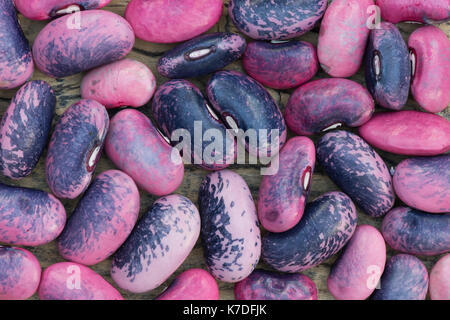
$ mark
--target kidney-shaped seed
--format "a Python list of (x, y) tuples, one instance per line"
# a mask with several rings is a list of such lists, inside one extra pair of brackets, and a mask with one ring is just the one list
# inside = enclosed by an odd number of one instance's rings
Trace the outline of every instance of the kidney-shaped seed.
[(259, 260), (261, 249), (261, 242), (260, 233), (256, 210), (250, 190), (242, 177), (228, 169), (210, 174), (203, 179), (199, 193), (199, 204), (202, 221), (201, 235), (207, 267), (216, 279), (226, 282), (236, 282), (245, 278), (253, 271)]
[(46, 162), (46, 176), (49, 187), (56, 196), (62, 198), (74, 199), (86, 190), (90, 182), (101, 153), (109, 125), (109, 118), (106, 109), (100, 104), (93, 100), (81, 100), (68, 108), (61, 117), (56, 125), (49, 144)]
[(34, 189), (4, 185), (0, 183), (0, 242), (15, 245), (32, 246), (36, 246), (48, 243), (52, 241), (59, 236), (63, 229), (66, 221), (66, 212), (61, 202), (52, 195), (43, 191)]
[(13, 179), (20, 179), (30, 174), (37, 164), (47, 143), (50, 132), (56, 101), (55, 95), (53, 90), (48, 83), (39, 80), (37, 81), (31, 81), (21, 87), (12, 100), (2, 119), (0, 127), (0, 167), (3, 174)]
[(189, 255), (197, 240), (200, 232), (200, 218), (197, 208), (189, 199), (179, 195), (171, 195), (157, 200), (144, 217), (140, 220), (128, 239), (113, 257), (111, 275), (114, 281), (122, 288), (135, 293), (142, 293), (153, 289), (159, 286), (173, 274)]
[(310, 135), (328, 130), (345, 125), (352, 127), (357, 127), (368, 121), (371, 117), (374, 111), (374, 102), (369, 92), (361, 85), (353, 81), (345, 79), (321, 79), (307, 83), (296, 89), (289, 99), (285, 111), (285, 117), (288, 127), (298, 135)]
[(56, 78), (60, 78), (76, 74), (123, 58), (130, 52), (134, 45), (135, 36), (132, 29), (125, 19), (112, 12), (100, 10), (90, 10), (63, 16), (47, 24), (36, 37), (33, 46), (33, 55), (37, 68), (47, 75)]
[(313, 267), (318, 265), (338, 252), (349, 241), (355, 230), (357, 222), (357, 214), (354, 204), (348, 196), (340, 192), (330, 192), (322, 195), (307, 205), (301, 221), (293, 228), (283, 233), (269, 233), (262, 239), (262, 256), (265, 262), (275, 269), (284, 272), (296, 273)]
[(428, 23), (444, 22), (450, 20), (449, 0), (425, 0), (427, 1), (419, 0), (377, 0), (376, 4), (380, 9), (381, 13), (381, 17), (385, 20), (393, 23), (397, 23), (407, 21), (413, 22)]
[(429, 286), (430, 298), (433, 300), (450, 300), (450, 254), (446, 254), (436, 262), (432, 269), (430, 273), (430, 281)]

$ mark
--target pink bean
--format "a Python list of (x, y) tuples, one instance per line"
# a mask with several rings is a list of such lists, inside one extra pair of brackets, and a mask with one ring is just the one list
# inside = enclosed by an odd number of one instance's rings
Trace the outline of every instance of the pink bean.
[(382, 18), (387, 21), (394, 23), (406, 21), (415, 22), (428, 23), (448, 21), (450, 18), (450, 4), (448, 0), (377, 0), (376, 3), (380, 8)]
[(440, 258), (437, 262), (433, 267), (430, 273), (430, 281), (429, 288), (430, 298), (433, 300), (450, 300), (450, 254), (447, 254)]

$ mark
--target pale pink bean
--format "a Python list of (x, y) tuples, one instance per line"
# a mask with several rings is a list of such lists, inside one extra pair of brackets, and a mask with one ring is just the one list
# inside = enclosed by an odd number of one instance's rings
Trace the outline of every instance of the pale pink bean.
[(433, 300), (450, 300), (450, 254), (447, 254), (440, 258), (437, 262), (433, 267), (430, 273), (430, 281), (429, 288), (430, 298)]

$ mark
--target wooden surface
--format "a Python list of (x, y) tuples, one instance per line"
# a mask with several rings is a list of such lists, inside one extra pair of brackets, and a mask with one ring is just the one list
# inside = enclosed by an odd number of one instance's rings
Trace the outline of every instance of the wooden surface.
[[(76, 75), (62, 79), (52, 79), (35, 70), (32, 80), (40, 79), (49, 82), (56, 92), (57, 98), (57, 105), (54, 123), (58, 120), (59, 116), (73, 103), (80, 99), (80, 85), (82, 74)], [(157, 62), (162, 53), (175, 45), (153, 44), (136, 39), (135, 47), (128, 57), (141, 61), (151, 68), (157, 79), (158, 86), (168, 80), (158, 74), (156, 68)], [(151, 299), (158, 295), (172, 280), (174, 276), (187, 269), (195, 267), (205, 268), (200, 239), (191, 254), (175, 274), (162, 286), (150, 292), (142, 294), (132, 294), (120, 290), (125, 299)], [(198, 190), (201, 180), (208, 172), (186, 164), (184, 181), (176, 192), (186, 196), (196, 203)], [(0, 181), (7, 184), (36, 188), (50, 192), (45, 180), (44, 171), (44, 164), (46, 153), (45, 151), (37, 166), (31, 175), (19, 181), (14, 181), (2, 176)], [(326, 281), (330, 267), (337, 257), (333, 257), (322, 264), (303, 273), (308, 276), (316, 283), (319, 293), (319, 299), (333, 299), (326, 288)], [(256, 202), (259, 185), (261, 178), (259, 168), (255, 165), (236, 165), (229, 167), (241, 175), (247, 181)], [(310, 201), (325, 192), (338, 189), (323, 172), (318, 164), (312, 180), (312, 185), (309, 199)], [(54, 263), (64, 261), (58, 254), (55, 242), (46, 245), (28, 249), (37, 256), (43, 269)], [(20, 16), (20, 21), (26, 35), (31, 43), (47, 22), (40, 22), (32, 21)], [(221, 20), (209, 32), (238, 32), (227, 13), (228, 0), (226, 0)], [(91, 267), (111, 283), (114, 283), (109, 275), (111, 258)], [(0, 91), (0, 114), (3, 115), (17, 89), (6, 91)], [(112, 0), (105, 10), (112, 11), (123, 16), (128, 0)], [(269, 89), (283, 111), (291, 91), (277, 91)], [(219, 282), (221, 299), (233, 299), (233, 285)], [(370, 224), (379, 228), (382, 219), (373, 219), (363, 213), (358, 209), (359, 224)], [(103, 153), (95, 172), (97, 174), (114, 167), (111, 161)], [(141, 215), (147, 210), (156, 198), (141, 191)], [(398, 26), (406, 41), (410, 33), (421, 25), (413, 24), (399, 24)], [(298, 39), (312, 42), (316, 46), (319, 28), (314, 29)], [(391, 167), (403, 158), (395, 155), (378, 151)], [(79, 199), (62, 201), (70, 216)], [(439, 257), (420, 257), (429, 271)], [(207, 76), (192, 81), (203, 90), (208, 78)], [(225, 68), (231, 70), (243, 71), (241, 60)], [(361, 70), (351, 79), (364, 84), (363, 71)], [(411, 98), (406, 109), (420, 109)], [(450, 23), (439, 25), (450, 36)], [(150, 116), (150, 104), (139, 110)], [(320, 71), (315, 78), (322, 78), (327, 77), (324, 72)], [(440, 114), (449, 118), (450, 107)], [(269, 268), (260, 261), (259, 268)], [(394, 253), (391, 249), (387, 249), (389, 257)], [(37, 294), (31, 299), (38, 299)], [(317, 141), (317, 136), (312, 138)], [(110, 116), (117, 112), (113, 111)], [(397, 199), (396, 205), (400, 204)]]

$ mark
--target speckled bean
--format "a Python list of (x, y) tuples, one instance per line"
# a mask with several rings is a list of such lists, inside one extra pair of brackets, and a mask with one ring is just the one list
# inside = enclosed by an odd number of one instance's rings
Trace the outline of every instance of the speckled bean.
[(156, 80), (150, 69), (144, 63), (131, 59), (124, 59), (95, 69), (86, 74), (83, 79), (81, 85), (81, 94), (83, 99), (90, 99), (95, 100), (102, 104), (107, 108), (114, 108), (127, 106), (134, 107), (140, 107), (149, 102), (156, 89)]
[(202, 222), (201, 231), (201, 237), (207, 266), (214, 277), (219, 280), (226, 282), (237, 282), (247, 277), (253, 271), (259, 260), (261, 249), (261, 242), (259, 226), (254, 202), (249, 188), (244, 179), (239, 175), (229, 170), (223, 170), (209, 174), (203, 179), (199, 193), (199, 205)]
[(381, 12), (381, 17), (385, 20), (393, 23), (397, 23), (407, 21), (425, 23), (431, 23), (448, 21), (450, 18), (450, 9), (448, 0), (377, 0), (376, 3), (379, 7)]
[(368, 91), (361, 85), (353, 81), (345, 79), (320, 79), (305, 84), (298, 88), (290, 97), (285, 110), (285, 117), (288, 127), (298, 135), (309, 135), (322, 132), (344, 125), (351, 127), (357, 127), (367, 122), (371, 117), (374, 111), (374, 104), (373, 99)]
[(436, 262), (432, 269), (430, 273), (430, 281), (429, 286), (430, 298), (433, 300), (450, 300), (450, 254), (446, 254)]
[(104, 260), (113, 254), (125, 241), (131, 232), (138, 218), (139, 212), (139, 192), (133, 180), (123, 172), (116, 170), (108, 170), (97, 176), (85, 193), (67, 222), (67, 224), (58, 240), (58, 249), (60, 254), (64, 259), (86, 265), (93, 265)]
[(381, 234), (375, 227), (368, 225), (359, 225), (356, 229), (354, 234), (346, 246), (338, 260), (332, 265), (327, 282), (328, 290), (337, 300), (363, 300), (369, 297), (375, 289), (384, 270), (386, 259), (386, 248), (384, 240)]
[(30, 174), (37, 164), (45, 147), (47, 144), (56, 103), (55, 93), (48, 83), (39, 80), (29, 82), (19, 89), (3, 116), (0, 128), (0, 167), (2, 174), (13, 179), (20, 179)]
[(237, 34), (223, 32), (223, 33), (206, 34), (198, 37), (179, 45), (168, 51), (159, 59), (157, 67), (160, 74), (168, 78), (177, 79), (191, 78), (201, 76), (218, 71), (241, 57), (246, 47), (246, 42), (244, 38)]
[(184, 176), (184, 165), (179, 152), (168, 144), (146, 116), (138, 111), (131, 109), (127, 109), (119, 112), (112, 118), (110, 129), (105, 142), (105, 150), (107, 155), (117, 167), (132, 177), (135, 182), (148, 193), (159, 196), (170, 194), (178, 188), (182, 181)]
[(334, 131), (326, 134), (317, 142), (317, 159), (327, 174), (339, 188), (349, 195), (362, 210), (369, 215), (374, 217), (378, 217), (382, 216), (394, 206), (395, 196), (392, 183), (392, 179), (388, 169), (382, 158), (362, 139), (355, 134), (345, 131)]
[(281, 150), (278, 158), (279, 164), (277, 173), (273, 175), (267, 175), (263, 176), (259, 189), (258, 202), (258, 214), (259, 220), (264, 228), (272, 232), (283, 232), (288, 230), (295, 226), (301, 219), (308, 196), (315, 164), (315, 147), (313, 141), (306, 137), (294, 137), (289, 140)]
[(170, 195), (157, 200), (150, 209), (139, 222), (125, 243), (114, 255), (111, 270), (111, 275), (114, 281), (122, 288), (135, 293), (142, 293), (153, 289), (159, 286), (176, 271), (190, 253), (199, 237), (200, 229), (200, 218), (197, 208), (189, 199), (179, 195)]
[(41, 267), (39, 262), (33, 254), (27, 250), (21, 248), (0, 246), (0, 300), (25, 300), (32, 296), (37, 290), (39, 285), (41, 274)]
[(238, 300), (317, 300), (317, 290), (316, 286), (312, 280), (306, 276), (301, 274), (283, 274), (275, 272), (256, 269), (250, 276), (235, 284), (234, 291), (235, 299)]
[(445, 253), (450, 251), (450, 213), (440, 215), (427, 213), (407, 207), (397, 207), (390, 211), (383, 220), (381, 230), (384, 238), (391, 248), (397, 251), (411, 254), (420, 255), (431, 256)]
[(404, 40), (400, 32), (395, 25), (387, 22), (382, 22), (379, 27), (371, 30), (366, 54), (365, 65), (365, 77), (367, 86), (370, 92), (378, 104), (385, 108), (396, 110), (400, 110), (406, 103), (408, 99), (411, 76), (411, 68), (408, 49)]
[(89, 268), (83, 265), (71, 262), (61, 262), (52, 265), (45, 269), (42, 274), (41, 281), (38, 291), (39, 298), (42, 300), (124, 300), (119, 292), (101, 276)]
[(0, 90), (16, 88), (26, 82), (32, 76), (34, 66), (31, 49), (29, 43), (24, 34), (19, 23), (13, 0), (0, 0)]
[(318, 265), (335, 254), (342, 249), (352, 236), (355, 230), (357, 222), (357, 214), (354, 204), (348, 196), (340, 192), (330, 192), (322, 195), (307, 205), (301, 221), (293, 228), (283, 233), (269, 233), (263, 237), (262, 244), (262, 256), (265, 262), (276, 270), (293, 273), (300, 272)]
[(373, 300), (425, 300), (427, 294), (429, 279), (427, 270), (423, 263), (417, 258), (411, 255), (403, 254), (397, 254), (390, 259), (387, 263), (379, 284), (379, 288), (377, 288), (371, 298)]
[(133, 47), (135, 38), (131, 26), (120, 16), (112, 12), (100, 10), (88, 10), (63, 16), (47, 24), (36, 37), (33, 46), (33, 55), (37, 68), (50, 77), (60, 78), (76, 74), (120, 59), (127, 55)]
[(404, 111), (380, 113), (373, 116), (369, 121), (359, 128), (359, 133), (361, 137), (373, 146), (382, 150), (397, 154), (416, 156), (429, 156), (438, 155), (450, 151), (450, 121), (440, 116), (421, 112), (420, 111)]
[(327, 0), (285, 0), (271, 1), (249, 0), (230, 0), (229, 7), (229, 15), (236, 26), (241, 32), (252, 38), (262, 40), (278, 40), (294, 38), (300, 36), (313, 28), (318, 20), (321, 19), (325, 11), (327, 4)]
[(158, 300), (219, 300), (219, 289), (216, 280), (206, 271), (202, 269), (190, 269), (178, 275), (166, 290), (155, 299)]
[(106, 109), (100, 104), (93, 100), (81, 100), (68, 108), (61, 117), (57, 123), (49, 143), (46, 161), (46, 176), (47, 182), (51, 190), (57, 197), (62, 198), (74, 199), (86, 190), (90, 182), (101, 153), (109, 125), (109, 118)]
[(243, 66), (246, 72), (253, 78), (264, 85), (276, 89), (287, 89), (296, 87), (310, 80), (318, 72), (318, 62), (315, 47), (308, 42), (291, 40), (291, 41), (279, 43), (272, 43), (261, 41), (257, 41), (249, 43), (243, 57)]
[(15, 245), (36, 246), (48, 243), (54, 240), (63, 230), (66, 220), (66, 212), (61, 202), (52, 195), (43, 191), (34, 189), (11, 186), (0, 184), (0, 242)]

